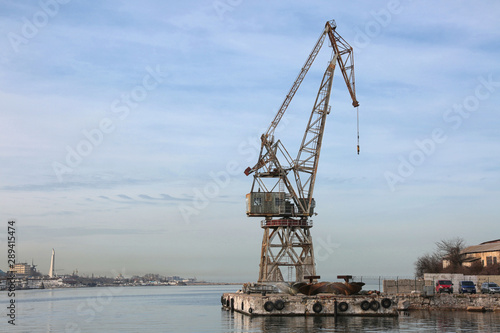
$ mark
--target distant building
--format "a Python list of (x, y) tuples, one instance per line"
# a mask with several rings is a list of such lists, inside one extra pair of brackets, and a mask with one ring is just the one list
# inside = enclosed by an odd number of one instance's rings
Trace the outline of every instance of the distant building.
[(465, 257), (463, 264), (463, 266), (471, 266), (475, 262), (480, 261), (483, 267), (492, 265), (500, 263), (500, 239), (486, 242), (484, 242), (478, 245), (466, 247), (462, 252)]
[(182, 278), (178, 276), (167, 276), (166, 279), (168, 281), (178, 281), (182, 280)]
[(11, 270), (17, 277), (24, 276), (32, 276), (36, 273), (36, 269), (34, 265), (30, 265), (26, 263), (18, 263), (14, 265), (14, 266)]

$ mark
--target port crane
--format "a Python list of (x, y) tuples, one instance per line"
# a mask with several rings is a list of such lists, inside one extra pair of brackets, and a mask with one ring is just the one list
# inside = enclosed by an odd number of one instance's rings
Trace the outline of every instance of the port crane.
[[(260, 225), (264, 229), (259, 270), (259, 283), (288, 281), (301, 282), (319, 278), (316, 274), (312, 238), (310, 232), (312, 221), (310, 217), (314, 214), (315, 202), (313, 194), (326, 118), (332, 109), (329, 103), (335, 67), (339, 67), (351, 97), (353, 106), (358, 108), (355, 89), (353, 49), (336, 31), (336, 24), (333, 20), (326, 22), (325, 27), (282, 104), (267, 130), (261, 137), (261, 146), (258, 160), (254, 167), (249, 167), (244, 171), (247, 176), (253, 173), (253, 181), (250, 193), (246, 194), (246, 208), (248, 217), (264, 217)], [(332, 55), (323, 76), (307, 126), (296, 158), (292, 158), (280, 140), (274, 137), (275, 131), (289, 105), (320, 50), (327, 35), (332, 49)], [(357, 151), (359, 155), (359, 125)]]

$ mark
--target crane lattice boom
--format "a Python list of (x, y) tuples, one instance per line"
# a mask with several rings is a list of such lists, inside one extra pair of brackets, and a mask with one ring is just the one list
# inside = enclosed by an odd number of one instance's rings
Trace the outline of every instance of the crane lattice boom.
[[(259, 282), (284, 281), (285, 275), (281, 268), (288, 268), (288, 281), (293, 280), (291, 270), (295, 270), (295, 281), (316, 278), (313, 246), (310, 231), (313, 222), (308, 218), (314, 214), (315, 204), (313, 194), (326, 119), (330, 111), (330, 97), (335, 69), (338, 65), (350, 94), (353, 106), (358, 107), (355, 89), (353, 55), (351, 46), (337, 33), (335, 21), (327, 21), (321, 34), (266, 132), (261, 137), (261, 147), (258, 161), (254, 166), (246, 169), (245, 174), (254, 176), (251, 190), (247, 197), (247, 216), (266, 217), (261, 226), (264, 230), (262, 245), (259, 278)], [(280, 140), (275, 140), (274, 132), (325, 41), (327, 35), (332, 49), (332, 56), (324, 73), (306, 129), (296, 158), (292, 158)]]
[[(307, 217), (313, 215), (314, 202), (313, 193), (326, 118), (330, 111), (329, 101), (335, 68), (338, 64), (351, 97), (353, 106), (357, 107), (359, 103), (356, 98), (354, 75), (354, 64), (352, 48), (336, 31), (335, 21), (326, 22), (325, 27), (309, 55), (286, 97), (266, 132), (261, 137), (261, 149), (258, 161), (254, 167), (244, 170), (247, 175), (254, 173), (254, 181), (251, 190), (247, 212), (248, 216), (263, 216), (269, 218), (287, 216)], [(275, 141), (274, 132), (291, 101), (313, 63), (323, 44), (327, 35), (332, 49), (332, 58), (325, 72), (297, 157), (293, 159), (279, 140)], [(262, 206), (262, 194), (253, 194), (256, 186), (261, 192), (255, 193), (269, 193), (267, 199), (274, 198), (279, 207), (269, 207), (277, 205), (270, 205), (266, 208), (253, 207), (255, 202), (257, 206)], [(288, 179), (288, 174), (291, 170), (294, 175), (294, 183)], [(275, 183), (266, 184), (273, 178)]]

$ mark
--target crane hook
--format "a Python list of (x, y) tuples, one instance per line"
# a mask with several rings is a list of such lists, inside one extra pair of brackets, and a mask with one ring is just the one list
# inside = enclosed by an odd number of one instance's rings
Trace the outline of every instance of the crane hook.
[(359, 138), (359, 107), (356, 107), (357, 113), (357, 153), (359, 156), (360, 151)]

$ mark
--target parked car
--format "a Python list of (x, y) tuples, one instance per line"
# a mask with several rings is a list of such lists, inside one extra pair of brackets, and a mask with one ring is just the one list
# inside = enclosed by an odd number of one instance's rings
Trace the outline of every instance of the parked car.
[(449, 280), (438, 280), (436, 283), (436, 293), (441, 293), (446, 292), (452, 294), (453, 292), (453, 283)]
[(466, 293), (476, 294), (476, 288), (475, 284), (471, 281), (460, 281), (459, 286), (459, 294)]
[(492, 294), (493, 293), (500, 293), (500, 288), (496, 283), (490, 282), (486, 282), (482, 284), (481, 289), (481, 293), (488, 293)]

